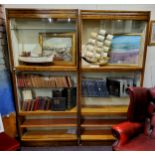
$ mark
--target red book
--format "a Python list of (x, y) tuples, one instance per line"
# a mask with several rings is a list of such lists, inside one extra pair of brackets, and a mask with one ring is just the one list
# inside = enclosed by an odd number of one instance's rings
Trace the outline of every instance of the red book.
[(34, 111), (38, 109), (39, 99), (39, 97), (37, 97), (34, 102), (34, 108), (33, 109)]

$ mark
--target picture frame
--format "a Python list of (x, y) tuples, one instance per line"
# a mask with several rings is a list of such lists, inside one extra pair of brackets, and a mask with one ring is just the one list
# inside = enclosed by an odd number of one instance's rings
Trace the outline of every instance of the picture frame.
[(139, 65), (140, 61), (140, 54), (142, 42), (142, 36), (139, 34), (118, 34), (120, 35), (115, 35), (112, 40), (110, 55), (110, 59), (109, 64), (122, 65), (132, 65), (136, 66)]
[(150, 21), (149, 32), (149, 45), (155, 45), (155, 20), (151, 20), (153, 21)]
[(40, 33), (39, 36), (39, 43), (40, 43), (42, 48), (42, 52), (44, 56), (47, 56), (51, 54), (54, 54), (53, 63), (53, 65), (75, 65), (75, 33)]

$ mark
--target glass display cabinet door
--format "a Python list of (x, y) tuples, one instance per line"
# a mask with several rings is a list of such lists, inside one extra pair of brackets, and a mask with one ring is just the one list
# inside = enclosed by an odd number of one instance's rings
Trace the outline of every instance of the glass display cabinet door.
[(112, 65), (133, 66), (142, 67), (144, 50), (146, 31), (147, 22), (145, 21), (133, 20), (117, 20), (97, 19), (86, 19), (88, 20), (83, 19), (82, 22), (82, 56), (82, 67), (86, 66), (95, 65), (101, 65), (99, 66), (108, 65)]
[(30, 65), (28, 64), (35, 65), (61, 65), (75, 65), (75, 51), (76, 47), (75, 43), (76, 37), (76, 20), (71, 18), (54, 18), (32, 19), (10, 18), (10, 27), (11, 39), (14, 61), (14, 65), (17, 66), (25, 64), (23, 65)]

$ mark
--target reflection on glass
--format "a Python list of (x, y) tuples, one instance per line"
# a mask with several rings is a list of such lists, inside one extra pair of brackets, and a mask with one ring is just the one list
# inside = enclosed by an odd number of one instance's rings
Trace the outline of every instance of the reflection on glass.
[[(68, 62), (71, 64), (73, 64), (75, 60), (74, 59), (72, 54), (73, 54), (75, 47), (75, 42), (76, 20), (74, 19), (68, 18), (62, 19), (54, 18), (32, 19), (16, 19), (12, 18), (10, 22), (13, 51), (14, 58), (15, 62), (15, 66), (17, 66), (24, 63), (25, 64), (31, 63), (34, 64), (43, 63), (41, 64), (48, 63), (49, 65), (53, 65), (54, 58), (55, 60), (61, 61), (63, 60), (63, 64), (65, 64), (64, 62)], [(40, 42), (40, 34), (44, 34), (42, 33), (47, 34), (56, 35), (59, 37), (54, 37), (46, 39), (43, 46)], [(53, 55), (54, 54), (49, 55), (49, 47), (53, 49), (53, 46), (54, 48), (55, 54)], [(65, 34), (73, 34), (67, 38)], [(64, 35), (64, 37), (60, 37), (60, 35)], [(58, 47), (57, 47), (54, 46), (60, 46), (58, 51)]]
[[(82, 66), (86, 66), (97, 65), (101, 66), (102, 65), (114, 64), (119, 65), (129, 65), (142, 66), (145, 38), (146, 26), (146, 22), (144, 21), (132, 20), (83, 20), (82, 39)], [(104, 31), (104, 34), (99, 32)]]

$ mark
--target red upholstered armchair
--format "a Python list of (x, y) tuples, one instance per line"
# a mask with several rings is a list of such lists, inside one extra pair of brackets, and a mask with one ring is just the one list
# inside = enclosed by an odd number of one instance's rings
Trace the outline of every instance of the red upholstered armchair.
[(145, 150), (146, 151), (151, 150), (155, 150), (155, 88), (150, 89), (139, 87), (133, 87), (128, 89), (129, 94), (130, 98), (130, 101), (127, 114), (127, 121), (119, 124), (112, 127), (112, 132), (113, 134), (116, 138), (116, 140), (112, 146), (113, 151), (114, 150), (127, 151), (131, 150), (132, 151), (140, 150), (139, 151)]
[(2, 123), (1, 113), (0, 115), (0, 151), (13, 151), (21, 149), (20, 148), (20, 143), (15, 139), (11, 137), (4, 132), (3, 121)]
[(3, 131), (1, 134), (0, 132), (0, 151), (15, 151), (20, 149), (20, 145), (18, 141), (4, 133)]

